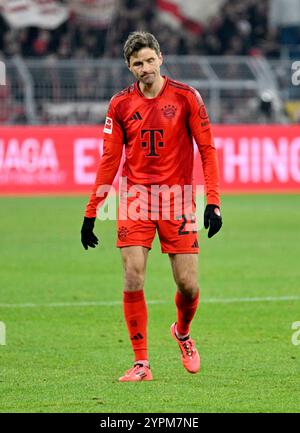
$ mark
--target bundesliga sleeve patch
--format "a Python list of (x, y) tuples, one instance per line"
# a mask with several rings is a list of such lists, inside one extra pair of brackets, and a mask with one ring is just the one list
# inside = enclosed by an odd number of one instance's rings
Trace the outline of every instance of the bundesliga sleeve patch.
[(106, 117), (104, 129), (103, 131), (108, 134), (112, 134), (113, 122), (112, 118), (108, 117)]
[(202, 105), (199, 110), (199, 115), (201, 119), (207, 119), (208, 117), (208, 113), (207, 113), (205, 105)]

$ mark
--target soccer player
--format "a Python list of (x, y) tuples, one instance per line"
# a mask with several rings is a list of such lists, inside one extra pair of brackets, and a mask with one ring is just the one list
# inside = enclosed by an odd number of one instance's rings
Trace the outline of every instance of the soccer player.
[[(143, 290), (148, 254), (157, 230), (163, 252), (169, 255), (172, 271), (176, 286), (175, 304), (177, 309), (177, 320), (171, 326), (171, 335), (180, 348), (182, 364), (189, 373), (197, 373), (200, 369), (200, 355), (190, 335), (190, 326), (198, 306), (199, 292), (197, 277), (199, 250), (193, 201), (188, 214), (174, 203), (174, 196), (168, 201), (172, 211), (167, 219), (162, 214), (165, 204), (156, 203), (154, 210), (147, 207), (147, 195), (154, 185), (172, 187), (176, 185), (182, 187), (193, 184), (192, 174), (194, 158), (193, 137), (200, 152), (206, 188), (206, 206), (204, 214), (204, 225), (210, 238), (220, 230), (222, 223), (220, 211), (219, 176), (217, 157), (208, 116), (200, 94), (190, 86), (161, 75), (160, 70), (163, 60), (158, 41), (152, 34), (143, 32), (132, 32), (124, 44), (124, 55), (128, 67), (136, 79), (135, 83), (111, 98), (104, 129), (104, 147), (93, 190), (86, 208), (80, 239), (85, 249), (95, 248), (99, 241), (93, 232), (97, 209), (102, 206), (107, 195), (107, 186), (112, 184), (118, 170), (125, 146), (125, 160), (121, 177), (127, 180), (126, 189), (121, 192), (121, 203), (119, 207), (117, 245), (120, 249), (124, 271), (123, 309), (126, 323), (134, 354), (134, 365), (120, 377), (119, 381), (152, 381), (147, 348), (147, 306)], [(137, 218), (130, 214), (130, 207), (139, 195), (132, 196), (130, 188), (136, 186), (143, 194), (141, 217)]]

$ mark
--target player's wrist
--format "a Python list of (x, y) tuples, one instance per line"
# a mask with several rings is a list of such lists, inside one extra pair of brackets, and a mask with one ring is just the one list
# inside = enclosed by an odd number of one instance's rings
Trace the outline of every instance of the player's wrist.
[(212, 205), (218, 207), (220, 210), (220, 205), (221, 205), (219, 200), (208, 200), (207, 198), (206, 203), (207, 207), (208, 205)]
[(88, 227), (86, 226), (93, 228), (94, 226), (94, 222), (95, 224), (96, 217), (90, 217), (84, 216), (83, 225), (83, 226)]

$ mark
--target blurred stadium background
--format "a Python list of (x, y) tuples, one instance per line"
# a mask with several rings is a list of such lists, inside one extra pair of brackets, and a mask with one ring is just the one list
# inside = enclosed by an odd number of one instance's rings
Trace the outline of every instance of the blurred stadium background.
[[(6, 69), (6, 83), (0, 75), (0, 244), (1, 256), (0, 279), (0, 320), (7, 326), (7, 346), (0, 348), (0, 411), (174, 412), (229, 411), (287, 412), (299, 411), (299, 347), (291, 345), (292, 323), (299, 321), (300, 189), (300, 80), (296, 62), (300, 59), (300, 0), (0, 0), (0, 72)], [(202, 300), (198, 319), (192, 329), (200, 341), (204, 371), (197, 377), (183, 376), (176, 351), (169, 337), (169, 326), (175, 312), (170, 291), (173, 286), (167, 257), (161, 255), (157, 239), (153, 249), (147, 276), (147, 295), (151, 302), (149, 344), (155, 381), (141, 389), (139, 400), (130, 388), (120, 388), (115, 380), (132, 361), (122, 317), (121, 296), (122, 284), (118, 250), (113, 247), (115, 240), (115, 221), (98, 222), (96, 231), (101, 237), (101, 247), (86, 255), (80, 244), (79, 233), (85, 205), (93, 183), (102, 145), (103, 122), (110, 97), (134, 81), (123, 60), (122, 47), (128, 33), (135, 30), (151, 31), (158, 37), (164, 57), (162, 73), (189, 84), (200, 90), (211, 117), (220, 164), (224, 225), (221, 232), (209, 242), (201, 231), (201, 280)], [(200, 181), (197, 160), (195, 181)], [(157, 351), (157, 341), (162, 341), (163, 350)]]
[(200, 90), (206, 101), (213, 122), (229, 124), (248, 123), (298, 123), (300, 118), (300, 89), (291, 83), (292, 62), (300, 57), (300, 2), (296, 0), (245, 0), (241, 2), (234, 0), (192, 1), (168, 0), (50, 0), (46, 1), (30, 0), (1, 0), (0, 31), (0, 57), (7, 65), (7, 85), (0, 90), (0, 123), (5, 124), (54, 124), (103, 123), (109, 97), (133, 81), (123, 61), (122, 46), (129, 32), (139, 29), (152, 32), (158, 37), (165, 59), (163, 72), (174, 78), (188, 83)]
[[(158, 37), (165, 60), (161, 72), (200, 90), (215, 128), (216, 145), (219, 151), (222, 176), (221, 183), (223, 191), (246, 190), (299, 190), (300, 175), (298, 130), (297, 126), (300, 120), (300, 69), (296, 60), (300, 57), (300, 0), (245, 0), (241, 2), (224, 0), (154, 0), (0, 0), (0, 58), (6, 67), (6, 85), (0, 85), (0, 122), (2, 126), (0, 144), (0, 184), (3, 192), (84, 192), (93, 182), (100, 148), (101, 153), (103, 123), (111, 96), (133, 82), (133, 78), (124, 62), (122, 50), (124, 42), (130, 32), (138, 29), (152, 32)], [(69, 128), (67, 133), (58, 126)]]

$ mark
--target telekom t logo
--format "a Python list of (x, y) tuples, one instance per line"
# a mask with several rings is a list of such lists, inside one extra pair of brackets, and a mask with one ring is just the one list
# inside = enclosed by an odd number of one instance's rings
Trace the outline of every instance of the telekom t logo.
[(5, 63), (1, 61), (0, 62), (0, 85), (6, 85), (6, 70)]
[(142, 141), (141, 144), (142, 148), (150, 148), (150, 152), (145, 156), (159, 156), (159, 154), (155, 152), (157, 151), (156, 145), (159, 147), (164, 147), (164, 142), (160, 140), (163, 139), (163, 133), (164, 133), (163, 129), (142, 129), (141, 132), (141, 140), (145, 139), (148, 141)]

